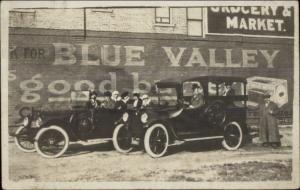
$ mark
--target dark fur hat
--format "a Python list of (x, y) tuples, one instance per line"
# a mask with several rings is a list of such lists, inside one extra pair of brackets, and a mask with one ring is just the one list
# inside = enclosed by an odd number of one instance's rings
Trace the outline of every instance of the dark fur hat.
[(109, 91), (105, 91), (104, 94), (104, 96), (109, 97), (111, 97), (112, 93)]
[(121, 97), (122, 99), (128, 96), (129, 94), (129, 92), (125, 91), (127, 92), (123, 92), (121, 95)]

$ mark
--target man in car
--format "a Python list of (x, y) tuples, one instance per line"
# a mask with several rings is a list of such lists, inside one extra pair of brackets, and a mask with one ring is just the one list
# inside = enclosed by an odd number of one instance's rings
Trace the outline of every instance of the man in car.
[(104, 98), (105, 98), (101, 105), (102, 108), (107, 109), (114, 109), (115, 105), (115, 103), (111, 98), (112, 95), (111, 92), (107, 91), (105, 92), (104, 93)]
[(204, 104), (204, 100), (203, 89), (197, 84), (193, 84), (192, 87), (193, 93), (193, 97), (191, 99), (190, 103), (189, 108), (196, 108), (200, 107)]

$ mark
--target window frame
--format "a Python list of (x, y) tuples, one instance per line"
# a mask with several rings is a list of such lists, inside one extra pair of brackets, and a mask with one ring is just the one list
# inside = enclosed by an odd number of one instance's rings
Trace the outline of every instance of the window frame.
[[(189, 7), (187, 7), (186, 10), (186, 19), (187, 23), (186, 21), (187, 25), (186, 23), (187, 27), (187, 35), (193, 37), (204, 37), (204, 16), (205, 16), (204, 12), (204, 8), (202, 7), (192, 7), (195, 8), (200, 8), (201, 10), (201, 19), (193, 18), (189, 18)], [(189, 33), (189, 29), (188, 24), (189, 26), (189, 21), (196, 22), (200, 22), (201, 24), (201, 34), (197, 35), (190, 35)]]
[[(171, 23), (171, 8), (169, 7), (156, 7), (155, 10), (155, 19), (154, 17), (155, 21), (155, 24), (157, 24), (170, 25)], [(157, 9), (160, 8), (167, 8), (168, 10), (168, 17), (159, 17), (157, 15)], [(166, 18), (170, 21), (168, 22), (162, 22), (162, 20), (163, 18)], [(160, 18), (160, 22), (157, 22), (157, 18)]]

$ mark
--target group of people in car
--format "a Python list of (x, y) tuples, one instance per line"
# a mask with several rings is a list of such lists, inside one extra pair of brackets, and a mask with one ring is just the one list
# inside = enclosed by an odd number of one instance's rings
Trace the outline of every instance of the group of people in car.
[(151, 101), (150, 97), (146, 94), (140, 96), (140, 93), (135, 92), (132, 94), (132, 98), (130, 98), (129, 93), (128, 91), (124, 92), (120, 95), (118, 91), (113, 91), (112, 93), (109, 91), (104, 92), (104, 100), (100, 102), (97, 98), (98, 94), (94, 91), (90, 91), (89, 96), (89, 100), (87, 104), (87, 107), (91, 109), (97, 109), (102, 108), (107, 109), (126, 110), (129, 104), (132, 104), (132, 108), (134, 109), (138, 109), (145, 108), (151, 105)]

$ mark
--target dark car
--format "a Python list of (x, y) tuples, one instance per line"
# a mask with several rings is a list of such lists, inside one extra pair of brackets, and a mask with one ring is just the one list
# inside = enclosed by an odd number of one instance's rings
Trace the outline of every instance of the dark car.
[(102, 108), (96, 109), (91, 109), (85, 106), (85, 101), (84, 104), (80, 106), (80, 105), (73, 106), (72, 109), (49, 111), (32, 110), (28, 116), (24, 118), (23, 124), (20, 126), (15, 135), (15, 141), (20, 149), (26, 152), (32, 152), (36, 150), (41, 156), (48, 158), (55, 158), (64, 154), (68, 147), (70, 142), (83, 141), (87, 141), (93, 139), (111, 139), (113, 134), (115, 123), (117, 121), (121, 118), (123, 111), (114, 109), (106, 109)]
[[(176, 144), (181, 144), (188, 141), (215, 139), (221, 139), (223, 147), (228, 150), (236, 150), (243, 144), (247, 130), (246, 120), (247, 102), (246, 88), (247, 82), (244, 78), (237, 77), (213, 76), (203, 76), (199, 77), (186, 79), (169, 79), (156, 82), (157, 96), (153, 106), (133, 112), (133, 111), (128, 112), (123, 122), (118, 124), (115, 131), (113, 141), (116, 148), (119, 152), (128, 152), (129, 144), (139, 140), (138, 144), (143, 145), (147, 153), (152, 157), (161, 157), (166, 153), (168, 146)], [(127, 130), (128, 135), (125, 134)]]

